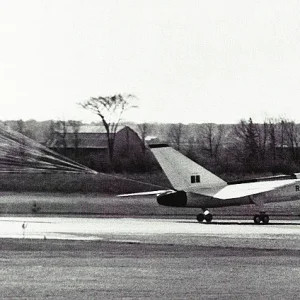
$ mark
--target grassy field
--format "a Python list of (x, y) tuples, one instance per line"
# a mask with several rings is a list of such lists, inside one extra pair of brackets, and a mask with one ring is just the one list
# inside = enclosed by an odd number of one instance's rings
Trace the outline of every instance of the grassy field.
[[(114, 197), (118, 194), (159, 189), (158, 185), (169, 188), (170, 184), (164, 174), (159, 172), (157, 173), (127, 175), (85, 174), (8, 174), (0, 173), (0, 214), (59, 214), (112, 215), (153, 216), (157, 215), (176, 216), (196, 216), (200, 211), (200, 209), (164, 207), (157, 204), (155, 196), (150, 197), (122, 198)], [(268, 204), (266, 208), (269, 215), (291, 216), (300, 217), (300, 201), (291, 201), (293, 202)], [(217, 216), (251, 216), (257, 213), (257, 209), (254, 205), (246, 206), (211, 209), (212, 213)]]
[[(109, 194), (105, 195), (93, 194), (69, 193), (70, 194), (60, 193), (4, 192), (0, 192), (0, 214), (22, 214), (39, 216), (42, 215), (64, 215), (105, 216), (109, 215), (116, 216), (159, 216), (180, 217), (194, 217), (202, 210), (198, 208), (184, 208), (168, 207), (157, 205), (156, 196), (123, 198), (113, 196)], [(300, 201), (290, 201), (292, 202), (267, 204), (266, 208), (272, 219), (275, 216), (300, 218)], [(252, 219), (253, 215), (258, 212), (255, 205), (244, 206), (217, 208), (209, 210), (214, 214), (216, 220), (223, 216), (239, 217), (247, 219)]]

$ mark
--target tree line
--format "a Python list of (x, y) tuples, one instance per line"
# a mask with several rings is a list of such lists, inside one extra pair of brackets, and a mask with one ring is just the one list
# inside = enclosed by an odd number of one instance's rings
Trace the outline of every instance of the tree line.
[[(209, 123), (205, 124), (151, 124), (147, 123), (139, 124), (127, 124), (139, 134), (141, 141), (141, 156), (127, 150), (122, 152), (122, 159), (127, 161), (131, 171), (138, 171), (149, 170), (157, 168), (154, 161), (147, 150), (146, 143), (163, 141), (169, 143), (175, 148), (197, 162), (218, 174), (224, 174), (279, 173), (286, 173), (297, 172), (300, 168), (300, 153), (299, 149), (300, 135), (300, 125), (291, 120), (282, 118), (277, 120), (269, 119), (262, 123), (256, 123), (250, 118), (246, 120), (242, 120), (237, 124), (230, 125)], [(104, 127), (106, 133), (108, 170), (115, 171), (118, 165), (118, 171), (128, 171), (120, 161), (120, 157), (114, 156), (115, 141), (116, 135), (124, 113), (128, 110), (137, 107), (136, 102), (137, 98), (133, 95), (127, 94), (117, 94), (112, 96), (102, 97), (93, 97), (78, 104), (83, 108), (98, 116), (100, 122), (95, 124)], [(4, 125), (8, 125), (13, 129), (39, 142), (49, 146), (52, 140), (56, 142), (57, 150), (67, 156), (67, 137), (71, 137), (72, 148), (76, 150), (73, 159), (88, 164), (86, 158), (77, 156), (80, 143), (79, 133), (82, 123), (75, 120), (62, 120), (41, 122), (17, 120), (4, 122)], [(152, 135), (152, 140), (148, 138)]]
[[(146, 152), (146, 143), (166, 142), (192, 159), (212, 171), (229, 177), (235, 174), (268, 173), (278, 174), (298, 172), (300, 168), (300, 125), (288, 119), (268, 120), (263, 123), (256, 123), (250, 118), (246, 120), (242, 120), (237, 124), (187, 124), (156, 124), (144, 123), (140, 124), (130, 123), (129, 126), (137, 132), (141, 139), (142, 151)], [(51, 120), (43, 122), (18, 120), (2, 122), (17, 131), (39, 142), (44, 142), (55, 137), (61, 141), (62, 145), (66, 143), (65, 138), (68, 133), (72, 133), (74, 148), (78, 147), (80, 143), (78, 136), (82, 123), (74, 120), (64, 121), (60, 120), (56, 121)], [(146, 168), (149, 170), (158, 168), (152, 160), (150, 161), (154, 168)], [(113, 156), (109, 156), (109, 160), (114, 160)], [(146, 140), (152, 135), (152, 140)], [(62, 151), (66, 148), (62, 146)]]
[(269, 173), (276, 174), (283, 173), (287, 174), (300, 171), (300, 150), (299, 146), (300, 138), (300, 125), (291, 120), (285, 119), (274, 120), (270, 119), (262, 123), (255, 123), (250, 117), (249, 120), (242, 120), (237, 124), (230, 125), (214, 124), (202, 124), (194, 125), (193, 134), (190, 130), (191, 125), (174, 124), (170, 125), (169, 134), (168, 138), (175, 148), (183, 152), (192, 159), (218, 173), (231, 174)]

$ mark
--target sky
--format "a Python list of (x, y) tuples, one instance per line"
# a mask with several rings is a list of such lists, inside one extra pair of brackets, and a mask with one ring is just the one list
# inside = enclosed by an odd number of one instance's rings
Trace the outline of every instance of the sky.
[(196, 0), (106, 0), (0, 0), (0, 98), (1, 104), (0, 119), (30, 119), (43, 120), (74, 119), (86, 122), (99, 121), (98, 117), (77, 105), (91, 97), (108, 96), (121, 93), (136, 95), (139, 107), (126, 112), (124, 120), (139, 122), (200, 123), (208, 122), (221, 123), (236, 123), (251, 116), (257, 123), (269, 118), (286, 118), (300, 123), (300, 1), (256, 0), (247, 1), (235, 0)]

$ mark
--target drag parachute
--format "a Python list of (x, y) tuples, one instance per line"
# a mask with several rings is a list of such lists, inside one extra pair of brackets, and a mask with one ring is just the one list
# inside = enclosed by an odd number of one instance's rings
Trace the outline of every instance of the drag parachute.
[(26, 173), (31, 172), (41, 172), (45, 173), (52, 172), (64, 172), (87, 173), (97, 173), (97, 172), (66, 157), (55, 152), (22, 134), (0, 124), (0, 172), (16, 172), (18, 173), (22, 172)]

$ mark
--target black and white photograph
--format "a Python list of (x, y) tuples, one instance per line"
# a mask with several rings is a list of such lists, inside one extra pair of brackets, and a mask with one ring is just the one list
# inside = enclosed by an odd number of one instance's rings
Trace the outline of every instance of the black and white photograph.
[(0, 0), (0, 299), (281, 299), (300, 299), (300, 280), (300, 1), (264, 0), (211, 0)]

